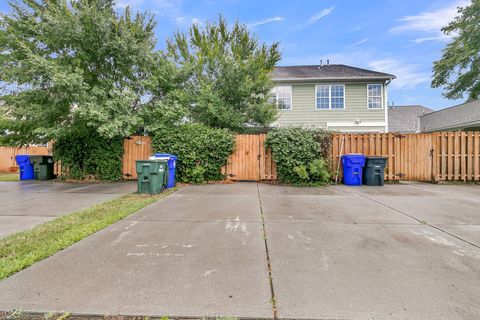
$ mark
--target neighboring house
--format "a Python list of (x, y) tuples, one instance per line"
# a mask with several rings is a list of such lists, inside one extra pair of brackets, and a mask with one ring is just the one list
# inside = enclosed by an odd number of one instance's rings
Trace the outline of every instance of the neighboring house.
[(474, 101), (465, 103), (455, 106), (447, 108), (424, 115), (420, 116), (420, 130), (423, 132), (446, 131), (460, 130), (473, 131), (480, 131), (480, 100), (476, 100)]
[(420, 105), (411, 105), (407, 106), (390, 106), (388, 109), (388, 128), (389, 132), (404, 133), (416, 133), (420, 132), (420, 116), (433, 112), (433, 110)]
[(276, 85), (272, 92), (274, 101), (279, 109), (279, 117), (274, 125), (283, 126), (287, 125), (319, 127), (336, 131), (351, 132), (388, 132), (388, 112), (387, 103), (388, 97), (387, 86), (395, 77), (394, 75), (338, 64), (329, 64), (325, 65), (289, 66), (276, 67), (272, 73), (272, 79)]

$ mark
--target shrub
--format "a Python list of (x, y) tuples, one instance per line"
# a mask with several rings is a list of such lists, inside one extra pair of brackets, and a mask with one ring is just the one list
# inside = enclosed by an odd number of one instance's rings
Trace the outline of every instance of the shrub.
[(187, 124), (176, 127), (161, 129), (153, 133), (153, 148), (155, 152), (171, 153), (177, 155), (177, 180), (182, 182), (195, 183), (202, 183), (215, 180), (221, 180), (225, 177), (221, 174), (221, 167), (225, 165), (229, 156), (233, 151), (235, 142), (233, 134), (225, 129), (212, 128), (199, 124)]
[(114, 181), (122, 179), (123, 138), (115, 138), (109, 139), (100, 137), (96, 134), (92, 133), (70, 133), (56, 140), (53, 147), (53, 154), (56, 161), (61, 161), (62, 173), (63, 178), (79, 180), (83, 180), (87, 178), (93, 178), (106, 181)]
[(289, 127), (285, 128), (276, 128), (268, 133), (266, 141), (267, 146), (271, 148), (273, 158), (277, 165), (277, 173), (280, 182), (298, 185), (320, 185), (328, 183), (330, 176), (329, 165), (325, 158), (328, 158), (332, 137), (331, 133), (318, 129), (311, 129), (296, 127)]

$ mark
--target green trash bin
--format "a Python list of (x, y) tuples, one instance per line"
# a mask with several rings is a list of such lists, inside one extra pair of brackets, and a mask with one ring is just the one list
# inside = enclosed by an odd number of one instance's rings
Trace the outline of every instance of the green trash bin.
[(376, 156), (367, 156), (366, 159), (365, 165), (363, 169), (363, 184), (371, 186), (384, 186), (384, 176), (385, 168), (387, 163), (388, 157)]
[(33, 164), (34, 168), (34, 175), (36, 180), (40, 180), (44, 181), (53, 179), (55, 178), (54, 171), (54, 163), (53, 156), (47, 155), (31, 155), (30, 158)]
[(166, 160), (136, 160), (136, 170), (138, 178), (137, 183), (137, 192), (140, 194), (158, 194), (162, 192), (165, 187), (167, 183), (167, 177), (168, 169)]

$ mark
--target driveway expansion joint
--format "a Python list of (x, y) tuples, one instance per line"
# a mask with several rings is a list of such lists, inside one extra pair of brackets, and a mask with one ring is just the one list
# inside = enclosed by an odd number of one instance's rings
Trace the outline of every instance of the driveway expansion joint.
[(268, 246), (267, 233), (266, 234), (265, 222), (262, 204), (261, 196), (259, 187), (258, 182), (256, 185), (259, 204), (260, 213), (262, 225), (264, 242), (267, 262), (267, 267), (269, 276), (269, 280), (271, 295), (272, 313), (273, 311), (273, 319), (278, 319), (277, 314), (275, 295), (273, 283), (272, 269), (271, 264)]

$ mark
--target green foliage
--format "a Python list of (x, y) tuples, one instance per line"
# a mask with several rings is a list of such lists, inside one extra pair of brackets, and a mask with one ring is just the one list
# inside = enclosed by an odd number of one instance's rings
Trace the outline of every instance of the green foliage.
[(235, 142), (233, 134), (225, 129), (212, 128), (199, 124), (185, 124), (185, 125), (169, 128), (164, 128), (155, 132), (153, 136), (153, 148), (154, 152), (158, 152), (175, 154), (178, 158), (177, 165), (177, 177), (178, 181), (194, 183), (202, 183), (215, 180), (221, 180), (225, 177), (221, 174), (221, 167), (225, 165), (229, 156), (233, 152)]
[(185, 77), (183, 85), (188, 93), (187, 99), (189, 108), (189, 114), (194, 121), (202, 123), (212, 127), (227, 128), (238, 131), (250, 124), (262, 126), (268, 125), (276, 119), (277, 115), (276, 108), (267, 101), (270, 91), (273, 86), (269, 74), (280, 59), (278, 43), (274, 43), (270, 46), (259, 43), (258, 39), (250, 33), (247, 27), (236, 22), (232, 27), (228, 26), (224, 18), (220, 16), (218, 23), (207, 22), (204, 27), (194, 23), (187, 34), (177, 32), (167, 43), (168, 55), (181, 69), (181, 74)]
[(128, 7), (123, 12), (117, 8), (112, 0), (66, 0), (44, 1), (19, 0), (11, 2), (11, 13), (2, 16), (0, 23), (0, 81), (5, 84), (1, 92), (1, 100), (5, 101), (3, 113), (5, 117), (0, 123), (1, 129), (8, 129), (10, 133), (6, 138), (12, 143), (27, 143), (54, 140), (80, 128), (88, 128), (91, 133), (106, 138), (130, 135), (142, 127), (161, 122), (163, 113), (156, 112), (154, 122), (151, 114), (163, 106), (163, 100), (176, 86), (176, 66), (165, 58), (162, 53), (155, 51), (155, 23), (151, 15), (142, 13), (132, 13)]
[(102, 138), (97, 135), (93, 135), (70, 133), (63, 136), (56, 140), (53, 146), (53, 152), (55, 161), (61, 161), (62, 177), (68, 179), (83, 180), (89, 178), (94, 178), (100, 180), (113, 181), (122, 179), (123, 138)]
[(432, 88), (443, 87), (445, 91), (444, 96), (450, 99), (459, 99), (467, 95), (469, 100), (480, 99), (480, 0), (473, 0), (470, 5), (459, 8), (457, 17), (445, 27), (441, 30), (447, 35), (454, 35), (453, 40), (447, 44), (443, 51), (441, 59), (434, 63), (434, 74), (432, 82)]
[(329, 149), (332, 139), (332, 134), (323, 130), (294, 127), (276, 128), (268, 133), (266, 141), (267, 146), (271, 148), (273, 158), (277, 164), (277, 173), (280, 182), (301, 185), (320, 185), (328, 183), (330, 175), (328, 162), (323, 159), (329, 156)]

